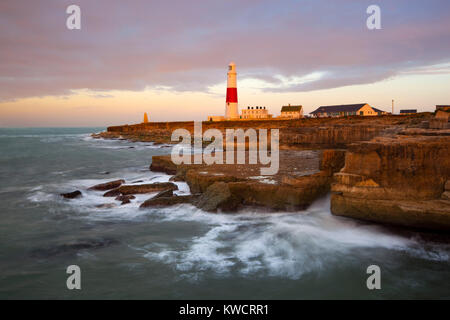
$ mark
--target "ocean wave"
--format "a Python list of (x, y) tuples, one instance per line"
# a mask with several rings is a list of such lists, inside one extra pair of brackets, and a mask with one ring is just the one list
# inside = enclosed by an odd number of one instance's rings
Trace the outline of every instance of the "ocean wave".
[(151, 149), (149, 150), (155, 149), (153, 150), (166, 149), (170, 148), (174, 145), (166, 144), (156, 144), (153, 142), (134, 142), (127, 140), (115, 139), (93, 138), (89, 135), (82, 138), (82, 142), (88, 143), (89, 146), (94, 147), (105, 149), (128, 149), (132, 148), (138, 150), (144, 150)]
[(335, 267), (342, 261), (351, 259), (352, 255), (363, 256), (367, 261), (376, 260), (380, 250), (402, 253), (416, 258), (438, 261), (448, 261), (450, 249), (447, 245), (422, 243), (416, 239), (395, 234), (381, 227), (331, 215), (329, 211), (329, 198), (317, 202), (310, 209), (297, 213), (280, 213), (266, 214), (251, 210), (232, 215), (205, 213), (191, 206), (180, 206), (165, 211), (160, 218), (166, 221), (190, 220), (209, 225), (209, 229), (204, 235), (191, 238), (182, 250), (159, 243), (149, 244), (143, 256), (148, 259), (175, 266), (178, 271), (182, 271), (186, 277), (191, 276), (196, 279), (204, 272), (212, 272), (218, 275), (225, 275), (236, 272), (242, 275), (287, 277), (293, 279), (297, 279), (308, 273), (319, 273)]
[[(138, 185), (142, 184), (164, 182), (168, 182), (172, 176), (161, 173), (156, 173), (149, 171), (139, 171), (139, 168), (128, 168), (100, 179), (74, 179), (59, 183), (55, 183), (39, 186), (39, 188), (31, 189), (27, 197), (30, 202), (38, 203), (57, 204), (61, 211), (74, 212), (79, 214), (73, 218), (87, 219), (92, 221), (107, 220), (133, 220), (148, 215), (148, 211), (139, 209), (140, 204), (158, 193), (140, 194), (135, 195), (136, 199), (132, 200), (129, 204), (122, 205), (112, 197), (103, 197), (104, 191), (100, 191), (88, 190), (92, 186), (110, 181), (121, 179), (125, 179), (126, 184)], [(173, 192), (177, 195), (186, 195), (190, 194), (189, 186), (184, 182), (173, 182), (178, 186), (178, 190)], [(82, 197), (69, 200), (63, 198), (58, 195), (61, 193), (74, 191), (79, 189), (82, 193)], [(103, 207), (97, 207), (103, 205), (114, 204), (115, 206), (111, 208)]]
[[(93, 185), (117, 179), (124, 178), (129, 183), (139, 184), (170, 181), (170, 175), (148, 171), (143, 172), (136, 168), (129, 168), (100, 179), (75, 179), (62, 183), (42, 186), (30, 191), (28, 199), (33, 202), (46, 202), (57, 205), (58, 213), (66, 212), (69, 219), (83, 219), (91, 222), (102, 221), (129, 221), (138, 222), (142, 221), (156, 225), (160, 224), (162, 229), (173, 225), (190, 228), (194, 225), (198, 226), (194, 235), (161, 241), (149, 243), (134, 249), (138, 255), (152, 261), (168, 265), (176, 270), (180, 276), (192, 280), (213, 273), (220, 277), (236, 273), (242, 276), (261, 277), (279, 277), (298, 279), (308, 274), (324, 273), (337, 268), (344, 260), (347, 264), (365, 261), (383, 262), (387, 254), (391, 263), (395, 263), (395, 257), (399, 255), (430, 261), (448, 262), (450, 255), (449, 245), (423, 241), (413, 233), (409, 235), (399, 234), (381, 226), (332, 215), (330, 211), (330, 196), (320, 199), (306, 210), (295, 212), (270, 213), (254, 208), (245, 208), (236, 214), (207, 213), (191, 205), (185, 204), (169, 207), (140, 209), (139, 204), (157, 193), (139, 195), (129, 204), (121, 205), (112, 198), (104, 198), (102, 192), (87, 190)], [(83, 197), (71, 200), (62, 199), (58, 194), (76, 189), (83, 191)], [(190, 193), (189, 186), (183, 182), (175, 182), (180, 189), (174, 193), (181, 195)], [(116, 203), (115, 208), (98, 208), (97, 205)]]

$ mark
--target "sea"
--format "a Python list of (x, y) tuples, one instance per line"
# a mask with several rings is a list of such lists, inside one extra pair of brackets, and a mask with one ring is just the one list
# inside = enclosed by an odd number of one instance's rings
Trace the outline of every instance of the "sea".
[[(206, 213), (190, 205), (178, 205), (173, 207), (140, 209), (138, 204), (153, 195), (140, 195), (129, 204), (121, 205), (112, 198), (104, 198), (101, 192), (88, 190), (89, 186), (117, 179), (124, 179), (131, 184), (168, 181), (171, 176), (148, 170), (153, 155), (169, 154), (172, 147), (145, 142), (93, 139), (90, 135), (106, 128), (0, 128), (0, 299), (450, 299), (450, 243), (447, 236), (392, 228), (331, 215), (329, 195), (318, 200), (307, 209), (295, 212), (270, 212), (256, 208), (244, 208), (235, 214)], [(68, 289), (69, 266), (79, 266), (80, 289)], [(379, 267), (379, 288), (369, 288), (368, 283), (373, 280), (370, 266)], [(70, 200), (62, 198), (59, 193), (81, 190), (82, 197)], [(178, 181), (178, 194), (189, 194), (189, 186)]]

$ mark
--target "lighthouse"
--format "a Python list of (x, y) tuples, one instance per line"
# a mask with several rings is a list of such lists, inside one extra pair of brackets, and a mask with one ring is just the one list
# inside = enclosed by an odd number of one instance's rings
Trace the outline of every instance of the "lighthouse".
[(236, 66), (234, 62), (231, 62), (228, 67), (227, 82), (226, 106), (225, 117), (228, 120), (239, 119), (238, 107), (237, 88), (237, 79)]

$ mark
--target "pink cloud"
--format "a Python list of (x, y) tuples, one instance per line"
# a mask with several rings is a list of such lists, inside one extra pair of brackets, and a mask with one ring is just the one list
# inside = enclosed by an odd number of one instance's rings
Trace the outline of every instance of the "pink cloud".
[(120, 1), (116, 0), (100, 1), (77, 0), (82, 10), (82, 31), (70, 31), (65, 28), (65, 8), (74, 1), (22, 0), (7, 0), (0, 3), (0, 99), (11, 99), (30, 96), (63, 95), (73, 90), (85, 88), (93, 90), (141, 90), (148, 86), (169, 86), (177, 90), (192, 90), (205, 91), (207, 87), (223, 81), (226, 64), (232, 60), (237, 62), (240, 74), (245, 77), (250, 75), (276, 83), (275, 75), (300, 77), (315, 71), (326, 71), (326, 76), (315, 82), (281, 89), (285, 91), (304, 91), (342, 86), (350, 84), (375, 82), (396, 75), (409, 68), (450, 61), (450, 22), (446, 16), (450, 5), (447, 1), (381, 1), (383, 30), (370, 31), (365, 28), (365, 8), (371, 3), (367, 1), (276, 1), (199, 1)]

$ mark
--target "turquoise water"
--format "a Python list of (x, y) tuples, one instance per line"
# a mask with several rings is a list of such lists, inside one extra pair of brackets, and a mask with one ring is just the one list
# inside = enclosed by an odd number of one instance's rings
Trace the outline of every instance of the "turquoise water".
[[(127, 205), (110, 208), (96, 208), (100, 204), (115, 202), (86, 188), (95, 184), (121, 178), (129, 182), (168, 181), (169, 176), (147, 170), (153, 155), (170, 153), (170, 148), (149, 143), (134, 143), (118, 140), (111, 141), (90, 139), (90, 132), (100, 132), (103, 128), (46, 128), (42, 129), (0, 129), (0, 298), (59, 299), (103, 298), (122, 299), (135, 298), (158, 299), (291, 299), (326, 298), (386, 299), (399, 298), (450, 298), (450, 247), (444, 236), (430, 238), (422, 233), (403, 232), (330, 215), (328, 197), (319, 200), (307, 210), (294, 213), (262, 213), (252, 208), (233, 215), (209, 214), (187, 205), (161, 209), (139, 210), (138, 203), (151, 196), (144, 195)], [(381, 290), (369, 291), (366, 286), (366, 267), (374, 264), (381, 267)], [(81, 269), (81, 290), (67, 290), (66, 285), (66, 267), (77, 264)], [(64, 201), (58, 193), (82, 190), (83, 198)], [(185, 184), (180, 183), (180, 195), (190, 192)]]

